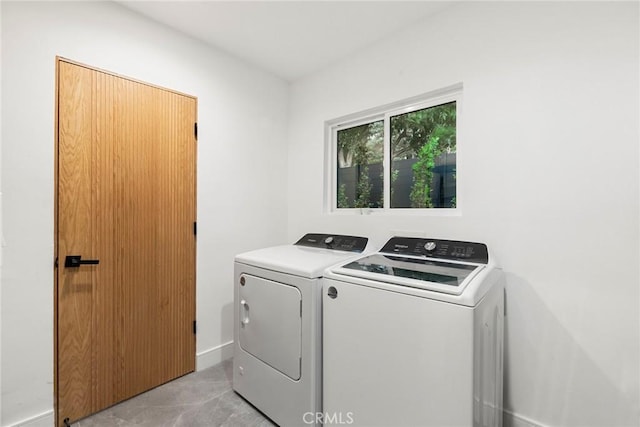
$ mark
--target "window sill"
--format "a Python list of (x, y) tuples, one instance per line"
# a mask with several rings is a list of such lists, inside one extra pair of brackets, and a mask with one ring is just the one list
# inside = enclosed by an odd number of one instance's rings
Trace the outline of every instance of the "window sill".
[(343, 216), (351, 216), (355, 215), (366, 216), (413, 216), (436, 217), (458, 217), (462, 216), (462, 212), (460, 208), (435, 208), (427, 209), (405, 208), (388, 209), (376, 208), (344, 208), (342, 209), (335, 209), (327, 212), (328, 215)]

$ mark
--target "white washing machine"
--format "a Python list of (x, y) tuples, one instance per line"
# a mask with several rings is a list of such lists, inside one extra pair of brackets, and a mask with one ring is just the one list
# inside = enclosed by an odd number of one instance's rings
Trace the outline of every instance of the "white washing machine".
[(235, 259), (234, 310), (235, 315), (234, 328), (233, 389), (280, 426), (318, 425), (319, 419), (316, 414), (322, 410), (321, 376), (322, 372), (321, 332), (322, 274), (327, 267), (361, 256), (368, 242), (367, 238), (350, 236), (321, 234), (307, 234), (294, 244), (261, 249), (237, 255)]
[(325, 274), (323, 297), (323, 408), (325, 425), (384, 426), (474, 426), (500, 427), (502, 423), (504, 293), (504, 279), (484, 244), (430, 239), (393, 237), (378, 253), (365, 256), (330, 269)]

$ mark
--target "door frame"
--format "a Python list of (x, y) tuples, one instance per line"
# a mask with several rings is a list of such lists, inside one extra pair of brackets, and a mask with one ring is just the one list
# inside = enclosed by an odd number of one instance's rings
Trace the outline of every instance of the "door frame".
[[(194, 99), (196, 101), (195, 108), (196, 129), (194, 129), (195, 135), (195, 140), (197, 144), (197, 119), (198, 115), (197, 104), (197, 97), (162, 86), (153, 84), (76, 61), (57, 55), (55, 59), (55, 78), (54, 117), (54, 207), (53, 263), (52, 267), (53, 277), (53, 317), (53, 333), (53, 377), (54, 425), (58, 425), (58, 321), (58, 269), (61, 264), (59, 257), (58, 248), (59, 200), (58, 202), (59, 182), (59, 94), (60, 63), (64, 62), (113, 76)], [(194, 264), (194, 290), (193, 311), (197, 318), (197, 238), (196, 236)], [(194, 154), (194, 209), (197, 217), (197, 145)], [(194, 367), (196, 362), (197, 334), (194, 339)]]

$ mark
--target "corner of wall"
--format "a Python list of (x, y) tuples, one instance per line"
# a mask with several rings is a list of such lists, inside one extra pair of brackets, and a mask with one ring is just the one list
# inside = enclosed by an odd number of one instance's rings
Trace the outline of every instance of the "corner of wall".
[(216, 365), (224, 361), (232, 358), (233, 354), (233, 340), (228, 342), (208, 349), (196, 354), (196, 371), (200, 371)]

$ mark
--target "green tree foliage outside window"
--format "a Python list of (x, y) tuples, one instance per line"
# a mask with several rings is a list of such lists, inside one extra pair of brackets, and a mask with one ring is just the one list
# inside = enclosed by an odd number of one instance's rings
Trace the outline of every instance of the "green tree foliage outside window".
[[(392, 172), (400, 164), (410, 162), (413, 175), (409, 196), (410, 206), (406, 202), (391, 200), (391, 207), (434, 208), (455, 207), (456, 189), (455, 181), (456, 123), (456, 102), (439, 105), (391, 117), (390, 121), (391, 135), (391, 166)], [(392, 192), (400, 192), (401, 188), (396, 188), (397, 182), (392, 181), (391, 186)], [(434, 186), (438, 191), (438, 197), (434, 197)], [(434, 180), (437, 168), (437, 179)]]
[[(337, 202), (338, 208), (366, 208), (381, 207), (383, 202), (382, 197), (382, 185), (373, 186), (370, 165), (381, 168), (383, 153), (383, 122), (382, 120), (338, 131), (337, 136), (338, 172), (337, 187), (338, 192)], [(374, 199), (373, 192), (381, 196)]]
[[(386, 202), (386, 207), (397, 208), (456, 208), (456, 122), (457, 118), (456, 101), (395, 115), (389, 114), (384, 118), (348, 128), (337, 130), (337, 174), (336, 203), (338, 208), (385, 208), (384, 191), (384, 181), (388, 180), (390, 200)], [(382, 168), (385, 143), (389, 148), (390, 170), (386, 171)], [(385, 122), (389, 125), (390, 135), (384, 135)]]

